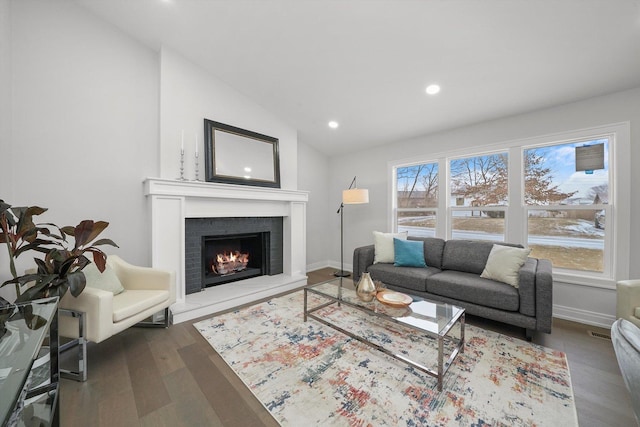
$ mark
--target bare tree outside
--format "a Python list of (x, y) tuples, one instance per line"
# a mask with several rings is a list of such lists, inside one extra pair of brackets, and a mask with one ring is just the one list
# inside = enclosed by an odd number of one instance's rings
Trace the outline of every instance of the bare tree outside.
[(462, 195), (469, 200), (471, 206), (491, 206), (506, 205), (508, 201), (508, 157), (507, 153), (496, 154), (451, 160), (451, 171), (452, 193)]
[(430, 163), (397, 168), (397, 180), (398, 208), (414, 208), (437, 207), (438, 199), (438, 163)]

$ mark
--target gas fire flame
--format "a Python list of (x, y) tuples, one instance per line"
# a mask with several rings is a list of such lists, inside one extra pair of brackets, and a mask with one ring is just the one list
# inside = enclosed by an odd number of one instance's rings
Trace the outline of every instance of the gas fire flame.
[(212, 261), (211, 268), (214, 273), (223, 275), (241, 271), (247, 268), (249, 257), (249, 253), (241, 253), (238, 251), (233, 251), (235, 252), (224, 253), (216, 255), (215, 260)]

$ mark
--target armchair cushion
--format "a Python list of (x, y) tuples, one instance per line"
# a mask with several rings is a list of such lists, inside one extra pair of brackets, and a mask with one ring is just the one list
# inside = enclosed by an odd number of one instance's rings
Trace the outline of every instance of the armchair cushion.
[(113, 298), (113, 322), (116, 323), (142, 312), (169, 299), (168, 291), (155, 290), (126, 290)]

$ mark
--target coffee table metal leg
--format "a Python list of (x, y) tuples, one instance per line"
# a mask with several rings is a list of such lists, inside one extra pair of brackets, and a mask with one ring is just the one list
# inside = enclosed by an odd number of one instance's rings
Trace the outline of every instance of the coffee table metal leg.
[(307, 320), (307, 299), (308, 293), (306, 287), (304, 290), (304, 308), (303, 321), (306, 322)]
[(464, 353), (465, 343), (465, 314), (467, 313), (463, 313), (460, 320), (461, 327), (460, 336), (461, 343), (460, 344), (460, 353)]
[(442, 391), (443, 366), (443, 340), (444, 340), (443, 336), (439, 336), (438, 341), (438, 373), (437, 377), (438, 383), (438, 391)]

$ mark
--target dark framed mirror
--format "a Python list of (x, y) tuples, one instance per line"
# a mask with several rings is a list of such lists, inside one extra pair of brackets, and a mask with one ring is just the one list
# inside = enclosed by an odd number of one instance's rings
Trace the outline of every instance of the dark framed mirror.
[(205, 163), (206, 181), (214, 182), (280, 188), (280, 180), (278, 139), (247, 130), (206, 119), (204, 119)]

